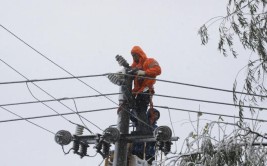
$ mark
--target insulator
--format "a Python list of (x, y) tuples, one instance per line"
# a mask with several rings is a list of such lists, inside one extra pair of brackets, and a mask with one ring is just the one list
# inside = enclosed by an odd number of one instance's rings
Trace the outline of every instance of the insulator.
[(172, 135), (172, 133), (171, 129), (167, 126), (161, 126), (157, 127), (154, 131), (154, 138), (155, 136), (158, 141), (163, 141), (165, 142), (170, 140)]
[(83, 133), (84, 127), (79, 125), (77, 125), (76, 128), (75, 135), (83, 135)]
[(128, 63), (121, 55), (118, 55), (115, 57), (118, 62), (120, 66), (122, 66), (126, 68), (129, 68), (129, 64)]
[(158, 140), (157, 145), (160, 151), (163, 151), (164, 143), (165, 142), (159, 141)]
[(105, 158), (109, 155), (110, 147), (111, 145), (109, 143), (103, 142), (102, 146), (103, 154), (104, 159)]
[(84, 143), (81, 143), (80, 146), (80, 153), (81, 157), (83, 157), (87, 155), (87, 148), (90, 146)]
[(125, 83), (124, 79), (122, 79), (115, 74), (108, 74), (108, 79), (113, 83), (120, 86), (124, 84)]
[(100, 143), (97, 143), (96, 146), (93, 147), (97, 150), (98, 153), (101, 151), (102, 147), (101, 141)]
[(168, 142), (164, 142), (164, 145), (163, 150), (165, 155), (166, 155), (170, 152), (172, 143), (171, 141), (166, 141)]
[(118, 129), (113, 127), (110, 127), (106, 129), (103, 134), (104, 140), (109, 143), (114, 143), (119, 140), (120, 136), (120, 133)]
[(78, 153), (80, 144), (78, 140), (74, 140), (73, 143), (73, 147), (72, 148), (74, 152), (74, 153)]
[(63, 145), (68, 145), (72, 140), (72, 136), (70, 132), (65, 130), (61, 130), (57, 132), (55, 136), (55, 140), (58, 144)]

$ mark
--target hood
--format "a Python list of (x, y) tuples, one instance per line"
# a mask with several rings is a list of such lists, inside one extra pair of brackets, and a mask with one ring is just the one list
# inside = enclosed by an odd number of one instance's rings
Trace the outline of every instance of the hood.
[(137, 64), (142, 64), (143, 66), (143, 64), (147, 58), (146, 54), (144, 52), (141, 48), (142, 47), (136, 46), (134, 46), (131, 51), (131, 53), (135, 53), (135, 54), (139, 55), (140, 59), (139, 58), (139, 63)]

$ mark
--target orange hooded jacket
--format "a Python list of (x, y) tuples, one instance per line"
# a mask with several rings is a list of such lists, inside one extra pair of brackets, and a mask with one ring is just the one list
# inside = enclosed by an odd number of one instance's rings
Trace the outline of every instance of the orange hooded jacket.
[[(161, 69), (158, 63), (155, 59), (151, 58), (147, 58), (147, 57), (143, 50), (138, 46), (134, 46), (131, 51), (132, 54), (137, 54), (139, 57), (139, 61), (137, 64), (134, 60), (133, 63), (131, 66), (133, 68), (137, 68), (141, 70), (145, 71), (145, 75), (146, 77), (157, 78), (155, 77), (161, 74)], [(135, 77), (134, 83), (134, 87), (133, 92), (139, 93), (143, 92), (146, 87), (148, 87), (150, 91), (150, 92), (154, 92), (153, 87), (154, 83), (155, 85), (156, 80), (150, 79), (141, 79), (141, 82), (140, 79), (141, 78)]]

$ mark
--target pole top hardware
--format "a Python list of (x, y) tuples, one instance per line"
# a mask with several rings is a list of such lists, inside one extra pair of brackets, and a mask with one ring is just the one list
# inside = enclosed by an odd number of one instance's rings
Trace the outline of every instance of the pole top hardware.
[(118, 141), (120, 137), (120, 133), (118, 129), (113, 127), (111, 127), (107, 128), (105, 131), (104, 129), (103, 136), (104, 140), (109, 143), (114, 143)]
[(158, 141), (162, 141), (165, 142), (170, 140), (172, 136), (172, 132), (170, 128), (167, 126), (161, 126), (157, 127), (154, 131), (154, 136)]

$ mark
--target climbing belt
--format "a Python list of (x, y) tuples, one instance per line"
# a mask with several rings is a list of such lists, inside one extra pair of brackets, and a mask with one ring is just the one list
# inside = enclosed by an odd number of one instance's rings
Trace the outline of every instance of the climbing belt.
[(150, 100), (150, 107), (148, 111), (149, 111), (150, 117), (149, 121), (151, 121), (148, 123), (153, 124), (154, 121), (155, 123), (156, 118), (154, 113), (153, 102), (153, 98), (154, 90), (152, 89), (153, 90), (149, 90)]

